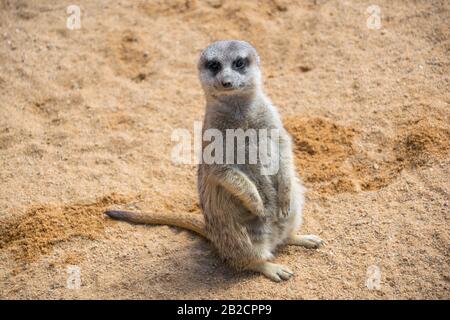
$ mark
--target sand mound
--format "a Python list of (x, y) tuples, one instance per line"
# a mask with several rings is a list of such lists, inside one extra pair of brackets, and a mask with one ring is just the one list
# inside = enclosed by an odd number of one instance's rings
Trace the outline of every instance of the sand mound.
[(398, 134), (377, 148), (376, 152), (388, 156), (391, 160), (379, 161), (366, 150), (358, 146), (357, 141), (361, 134), (356, 128), (343, 127), (321, 118), (287, 118), (286, 127), (293, 137), (295, 145), (294, 151), (300, 174), (308, 185), (321, 193), (328, 194), (347, 192), (358, 192), (362, 190), (378, 190), (390, 184), (399, 174), (403, 169), (424, 166), (435, 159), (444, 159), (450, 149), (450, 130), (440, 121), (432, 118), (425, 120), (416, 120), (398, 129)]
[(398, 155), (397, 160), (412, 166), (420, 166), (431, 160), (435, 157), (442, 158), (446, 156), (450, 150), (450, 128), (444, 123), (437, 124), (432, 122), (432, 119), (421, 119), (416, 121), (412, 121), (410, 125), (405, 126), (401, 131), (395, 143), (394, 149)]
[(295, 146), (294, 149), (297, 165), (301, 175), (306, 183), (322, 192), (330, 193), (350, 191), (355, 189), (354, 185), (348, 177), (349, 170), (345, 165), (350, 156), (354, 155), (353, 141), (357, 133), (356, 129), (351, 129), (342, 127), (320, 118), (290, 118), (285, 121), (286, 127), (293, 137)]
[(8, 248), (12, 252), (16, 259), (27, 261), (32, 261), (37, 259), (40, 255), (49, 253), (53, 246), (61, 242), (76, 238), (93, 240), (102, 236), (105, 226), (106, 219), (103, 213), (111, 204), (122, 204), (128, 202), (132, 198), (115, 194), (112, 194), (101, 198), (96, 202), (88, 204), (76, 204), (64, 206), (36, 206), (31, 208), (23, 215), (19, 217), (15, 217), (3, 222), (0, 226), (0, 249)]

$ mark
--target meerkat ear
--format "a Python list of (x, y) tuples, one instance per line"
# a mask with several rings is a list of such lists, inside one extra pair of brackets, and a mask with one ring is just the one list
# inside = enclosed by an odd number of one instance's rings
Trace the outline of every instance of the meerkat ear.
[(250, 51), (254, 53), (253, 54), (255, 58), (255, 62), (258, 67), (259, 67), (260, 63), (259, 55), (258, 52), (255, 47), (251, 44), (247, 42), (246, 41), (246, 45), (250, 47)]
[(200, 72), (203, 68), (204, 70), (205, 60), (206, 60), (204, 56), (202, 55), (201, 55), (197, 62), (197, 68)]

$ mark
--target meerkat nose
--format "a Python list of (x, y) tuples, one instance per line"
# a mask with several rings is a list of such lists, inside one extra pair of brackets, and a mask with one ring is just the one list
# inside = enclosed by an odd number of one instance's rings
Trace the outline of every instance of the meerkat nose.
[(229, 81), (222, 81), (222, 86), (225, 88), (230, 88), (232, 85), (233, 84)]

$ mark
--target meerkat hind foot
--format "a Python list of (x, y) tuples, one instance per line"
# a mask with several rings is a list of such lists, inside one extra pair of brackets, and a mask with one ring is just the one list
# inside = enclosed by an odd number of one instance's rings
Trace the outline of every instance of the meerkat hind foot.
[(292, 277), (294, 273), (287, 267), (283, 265), (273, 263), (265, 261), (259, 262), (252, 265), (247, 269), (261, 273), (270, 279), (276, 282), (280, 282), (282, 280), (287, 280)]
[(317, 248), (321, 247), (324, 243), (324, 240), (323, 240), (319, 237), (315, 235), (293, 235), (288, 239), (287, 244), (289, 245), (293, 245), (302, 246), (308, 248)]

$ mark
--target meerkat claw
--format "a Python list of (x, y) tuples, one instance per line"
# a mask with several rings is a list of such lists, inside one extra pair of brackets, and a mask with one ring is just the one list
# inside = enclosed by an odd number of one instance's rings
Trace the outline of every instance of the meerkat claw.
[(291, 212), (290, 207), (286, 206), (288, 207), (280, 207), (278, 211), (278, 217), (281, 218), (287, 218), (290, 214)]

